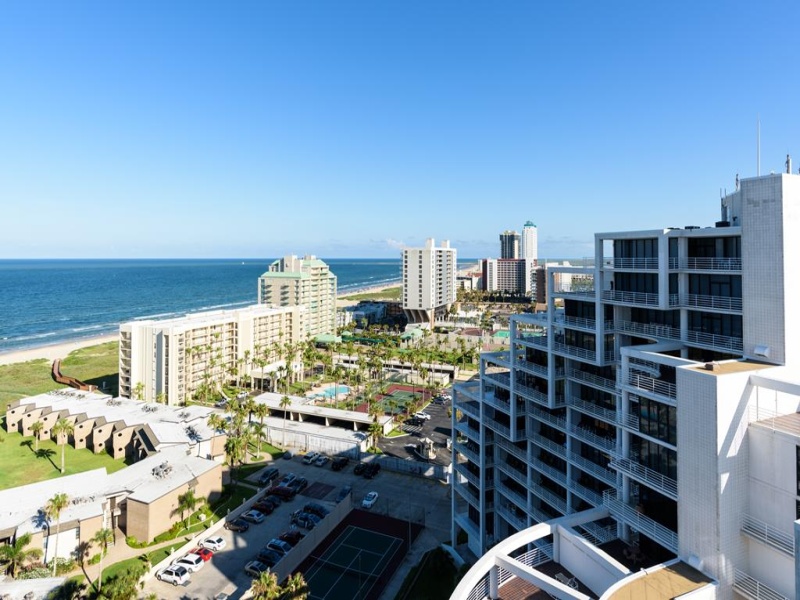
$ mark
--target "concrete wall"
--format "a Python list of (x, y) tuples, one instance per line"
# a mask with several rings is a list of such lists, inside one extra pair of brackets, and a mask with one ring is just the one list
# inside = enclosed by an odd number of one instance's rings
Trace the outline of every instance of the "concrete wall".
[(557, 549), (554, 559), (571, 572), (580, 575), (580, 581), (595, 593), (599, 595), (629, 574), (629, 570), (622, 565), (608, 560), (607, 554), (601, 554), (597, 547), (587, 541), (573, 531), (557, 525), (555, 529)]

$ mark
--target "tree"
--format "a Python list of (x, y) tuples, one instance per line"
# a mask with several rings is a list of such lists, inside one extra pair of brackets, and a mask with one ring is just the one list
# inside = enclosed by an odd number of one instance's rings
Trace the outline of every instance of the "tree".
[(291, 400), (288, 395), (284, 395), (280, 401), (280, 407), (284, 410), (283, 417), (283, 447), (285, 448), (286, 444), (285, 440), (286, 434), (286, 417), (288, 410), (289, 406), (291, 406)]
[(0, 562), (7, 565), (7, 571), (12, 578), (14, 578), (18, 567), (22, 566), (27, 561), (39, 558), (42, 554), (42, 550), (35, 548), (25, 549), (30, 544), (32, 535), (28, 533), (17, 537), (14, 542), (0, 547)]
[(44, 424), (40, 421), (36, 420), (30, 427), (31, 432), (35, 439), (35, 452), (36, 450), (38, 453), (40, 437), (41, 433), (44, 428)]
[(202, 498), (197, 497), (195, 494), (194, 489), (189, 488), (185, 493), (178, 496), (178, 505), (177, 509), (181, 515), (181, 520), (184, 521), (184, 527), (188, 526), (184, 518), (185, 513), (188, 512), (190, 517), (196, 508), (198, 504), (202, 502)]
[(63, 418), (59, 418), (52, 428), (52, 432), (56, 437), (56, 443), (62, 446), (61, 461), (61, 473), (65, 473), (65, 448), (68, 441), (68, 436), (74, 434), (74, 424), (71, 422)]
[(219, 414), (213, 413), (208, 416), (207, 422), (208, 426), (216, 432), (221, 433), (225, 433), (228, 423), (226, 419)]
[(232, 478), (235, 479), (234, 477), (236, 462), (241, 463), (244, 449), (244, 438), (237, 435), (230, 435), (225, 443), (225, 451), (227, 455), (232, 474)]
[(265, 418), (269, 415), (269, 408), (264, 404), (260, 403), (255, 406), (253, 411), (255, 415), (259, 418), (260, 424), (260, 433), (258, 441), (258, 450), (259, 456), (261, 453), (261, 441), (263, 437), (268, 437), (264, 428), (264, 422)]
[(91, 541), (97, 544), (100, 548), (99, 576), (97, 582), (97, 590), (100, 591), (102, 585), (103, 561), (109, 545), (113, 542), (114, 536), (112, 530), (107, 528), (102, 528), (96, 532), (96, 533), (91, 539)]
[(85, 597), (83, 594), (86, 588), (86, 584), (72, 578), (65, 580), (63, 584), (53, 590), (46, 596), (46, 600), (78, 600)]
[(145, 387), (142, 382), (138, 382), (133, 389), (133, 396), (135, 400), (143, 401), (144, 397), (144, 393)]
[(56, 524), (55, 544), (52, 562), (53, 573), (53, 577), (56, 577), (56, 572), (58, 552), (58, 540), (60, 525), (60, 517), (63, 510), (68, 506), (69, 500), (67, 494), (63, 493), (57, 493), (46, 503), (44, 510), (47, 520), (55, 520)]
[(287, 579), (282, 589), (282, 598), (285, 600), (307, 600), (309, 593), (309, 589), (302, 573), (301, 572), (297, 572)]
[(167, 404), (167, 395), (164, 391), (160, 392), (156, 395), (155, 401), (160, 404)]
[(376, 416), (372, 422), (369, 427), (369, 433), (372, 440), (372, 446), (377, 447), (379, 437), (383, 434), (383, 427), (378, 421)]
[(250, 589), (252, 594), (253, 600), (277, 600), (280, 596), (282, 592), (277, 580), (277, 576), (270, 570), (260, 573), (259, 577), (254, 579)]

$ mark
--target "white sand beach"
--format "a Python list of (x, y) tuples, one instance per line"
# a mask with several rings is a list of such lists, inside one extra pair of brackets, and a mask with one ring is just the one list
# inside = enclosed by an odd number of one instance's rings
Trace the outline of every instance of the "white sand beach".
[(48, 345), (32, 348), (23, 349), (0, 354), (0, 366), (40, 359), (46, 359), (50, 361), (60, 358), (64, 358), (71, 352), (78, 349), (118, 340), (118, 333), (102, 336), (78, 339), (66, 342), (60, 344)]

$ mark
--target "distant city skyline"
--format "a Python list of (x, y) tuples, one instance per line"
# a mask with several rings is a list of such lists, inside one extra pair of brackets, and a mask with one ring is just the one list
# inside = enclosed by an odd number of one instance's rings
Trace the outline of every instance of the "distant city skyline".
[(540, 257), (579, 258), (593, 255), (593, 232), (712, 224), (720, 217), (714, 201), (740, 178), (756, 176), (756, 121), (761, 121), (761, 173), (782, 172), (787, 152), (800, 159), (800, 123), (795, 114), (800, 83), (792, 75), (800, 4), (774, 2), (679, 3), (464, 3), (455, 1), (387, 3), (340, 1), (214, 3), (210, 2), (64, 3), (37, 0), (4, 4), (0, 28), (0, 66), (7, 84), (0, 99), (0, 198), (4, 199), (0, 258), (230, 258), (314, 254), (321, 257), (399, 257), (403, 247), (420, 247), (428, 237), (450, 240), (460, 257), (496, 256), (498, 232), (536, 222)]

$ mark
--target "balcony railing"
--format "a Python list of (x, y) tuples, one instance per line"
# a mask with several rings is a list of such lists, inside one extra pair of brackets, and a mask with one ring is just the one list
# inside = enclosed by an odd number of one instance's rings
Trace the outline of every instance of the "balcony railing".
[(605, 421), (611, 424), (616, 424), (617, 419), (617, 415), (615, 410), (602, 407), (590, 402), (574, 397), (570, 397), (567, 405), (584, 413)]
[(510, 390), (511, 385), (509, 373), (485, 373), (484, 376), (485, 379), (503, 387)]
[(618, 539), (616, 525), (613, 524), (603, 528), (594, 522), (589, 522), (579, 526), (584, 532), (583, 536), (596, 546), (599, 546), (608, 542)]
[(615, 322), (615, 327), (618, 331), (657, 338), (661, 338), (675, 340), (681, 340), (680, 329), (653, 323), (641, 323), (621, 320)]
[(525, 450), (518, 447), (510, 442), (502, 438), (497, 441), (497, 446), (524, 462), (527, 463), (528, 458), (527, 453)]
[(681, 294), (677, 300), (677, 304), (673, 304), (673, 295), (670, 295), (670, 306), (692, 307), (741, 312), (742, 308), (742, 298), (738, 297), (732, 297), (692, 294)]
[(592, 349), (586, 349), (581, 347), (570, 345), (564, 343), (556, 342), (553, 346), (554, 350), (572, 357), (574, 357), (590, 361), (596, 360), (596, 350)]
[(584, 286), (566, 289), (562, 287), (553, 290), (553, 296), (566, 297), (571, 297), (579, 299), (593, 299), (595, 296), (595, 289), (593, 285), (591, 286)]
[(534, 406), (529, 409), (529, 414), (537, 419), (550, 425), (566, 433), (568, 431), (567, 427), (566, 418), (554, 415), (539, 408)]
[(567, 457), (569, 462), (607, 484), (612, 485), (616, 485), (616, 474), (615, 472), (573, 452), (569, 452)]
[(733, 589), (751, 600), (791, 600), (770, 587), (738, 569), (734, 570), (734, 580)]
[(651, 270), (658, 270), (658, 257), (633, 257), (629, 258), (615, 257), (613, 259), (604, 259), (604, 265), (606, 268), (621, 269)]
[(456, 480), (456, 482), (453, 487), (457, 493), (475, 508), (481, 510), (479, 497), (477, 493), (473, 492), (469, 486)]
[(567, 456), (567, 451), (565, 446), (561, 444), (558, 444), (549, 439), (539, 435), (532, 436), (531, 440), (540, 447), (565, 460)]
[(530, 462), (531, 466), (542, 474), (545, 475), (557, 483), (561, 484), (563, 487), (567, 487), (567, 479), (565, 473), (545, 463), (541, 460), (537, 458), (532, 458)]
[(464, 422), (457, 422), (455, 426), (456, 431), (457, 431), (474, 440), (480, 440), (480, 433), (479, 429), (470, 426)]
[(475, 474), (470, 472), (466, 465), (462, 463), (456, 463), (453, 467), (456, 472), (467, 480), (474, 485), (479, 488), (483, 487), (479, 476)]
[(640, 390), (666, 397), (674, 400), (677, 396), (676, 385), (672, 383), (652, 378), (652, 377), (632, 372), (629, 375), (628, 384)]
[[(516, 367), (525, 371), (544, 378), (548, 378), (548, 367), (527, 361), (523, 359), (518, 359), (515, 364)], [(564, 377), (564, 368), (557, 368), (555, 371), (555, 377)]]
[(453, 445), (454, 449), (459, 453), (470, 460), (475, 464), (480, 465), (480, 455), (476, 452), (467, 447), (466, 445), (456, 441)]
[(677, 534), (673, 531), (641, 513), (618, 498), (614, 490), (606, 490), (603, 494), (603, 505), (609, 509), (613, 517), (624, 522), (637, 531), (641, 532), (667, 549), (676, 554), (678, 553), (678, 541)]
[(499, 462), (495, 465), (495, 469), (500, 471), (524, 487), (529, 486), (529, 480), (526, 472), (522, 472), (502, 462)]
[(496, 489), (508, 498), (514, 501), (517, 505), (523, 509), (526, 509), (528, 503), (527, 501), (527, 497), (513, 490), (509, 487), (502, 483), (498, 483)]
[(598, 376), (597, 375), (576, 369), (571, 369), (569, 373), (569, 377), (576, 380), (587, 383), (603, 390), (611, 392), (616, 392), (616, 382), (613, 380)]
[(549, 506), (563, 514), (567, 514), (567, 506), (565, 500), (564, 500), (555, 494), (544, 488), (540, 484), (535, 484), (530, 487), (531, 492), (543, 501)]
[(614, 450), (616, 446), (616, 442), (614, 438), (600, 436), (588, 429), (574, 425), (570, 425), (569, 432), (580, 440), (603, 450), (609, 451)]
[(506, 520), (519, 531), (527, 528), (527, 520), (520, 517), (515, 514), (512, 509), (502, 504), (497, 504), (496, 512)]
[(651, 487), (674, 500), (678, 499), (677, 481), (671, 478), (645, 466), (631, 459), (617, 456), (613, 456), (610, 467), (628, 475), (638, 481)]
[(741, 531), (748, 536), (761, 542), (789, 556), (794, 557), (794, 536), (790, 533), (785, 532), (762, 521), (749, 515), (745, 514), (742, 519)]
[(514, 388), (516, 393), (531, 401), (546, 407), (549, 406), (548, 401), (548, 394), (539, 391), (529, 386), (519, 383), (518, 382)]
[(464, 401), (458, 400), (454, 403), (453, 407), (458, 410), (467, 415), (472, 417), (477, 420), (481, 419), (480, 418), (480, 406), (477, 401)]
[(680, 259), (674, 258), (669, 258), (669, 268), (673, 270), (678, 269), (682, 270), (701, 271), (730, 271), (737, 272), (742, 270), (742, 262), (741, 258), (711, 257), (685, 257)]
[(617, 413), (617, 424), (639, 433), (639, 420), (638, 416), (630, 413), (624, 415), (621, 413)]
[(686, 332), (686, 342), (698, 344), (724, 350), (736, 351), (741, 352), (743, 349), (743, 339), (739, 337), (711, 334), (690, 330)]
[(607, 301), (639, 305), (654, 306), (659, 304), (659, 295), (654, 293), (649, 293), (614, 290), (605, 290), (603, 293), (603, 300)]
[(570, 487), (574, 494), (576, 494), (586, 501), (590, 503), (595, 507), (599, 507), (603, 505), (603, 499), (601, 494), (579, 483), (572, 481)]

